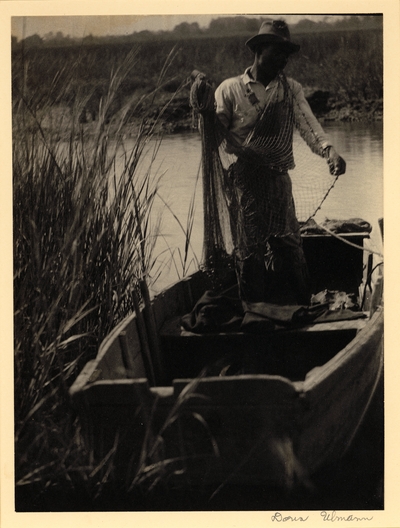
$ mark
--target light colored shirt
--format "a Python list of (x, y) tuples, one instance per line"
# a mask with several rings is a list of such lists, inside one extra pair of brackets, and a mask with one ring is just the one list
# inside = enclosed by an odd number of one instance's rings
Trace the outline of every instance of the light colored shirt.
[[(267, 87), (252, 78), (249, 66), (243, 75), (230, 78), (222, 82), (215, 92), (216, 108), (216, 113), (220, 121), (230, 132), (232, 137), (238, 144), (242, 145), (253, 127), (258, 117), (258, 111), (257, 106), (264, 108), (268, 101), (269, 92), (275, 87), (278, 80), (274, 79)], [(316, 149), (315, 140), (319, 148), (319, 154), (326, 147), (331, 145), (321, 125), (313, 113), (305, 97), (301, 84), (288, 77), (287, 81), (296, 101), (294, 108), (296, 126), (302, 135), (309, 146), (315, 153)], [(259, 101), (256, 105), (252, 104), (246, 94), (246, 85), (249, 85)], [(307, 140), (311, 127), (313, 134), (313, 143)]]

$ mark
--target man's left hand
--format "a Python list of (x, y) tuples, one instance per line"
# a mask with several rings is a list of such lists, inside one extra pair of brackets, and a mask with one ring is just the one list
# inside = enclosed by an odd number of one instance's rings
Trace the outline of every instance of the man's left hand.
[(327, 163), (328, 161), (329, 169), (331, 174), (337, 176), (344, 174), (346, 170), (346, 163), (344, 159), (337, 153), (333, 147), (329, 147), (328, 152)]

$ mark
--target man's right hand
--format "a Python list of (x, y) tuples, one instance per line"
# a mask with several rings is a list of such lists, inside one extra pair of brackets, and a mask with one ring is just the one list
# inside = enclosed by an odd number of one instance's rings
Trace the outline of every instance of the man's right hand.
[(346, 163), (344, 159), (338, 154), (331, 145), (327, 150), (326, 156), (329, 167), (330, 173), (335, 176), (340, 176), (346, 172)]

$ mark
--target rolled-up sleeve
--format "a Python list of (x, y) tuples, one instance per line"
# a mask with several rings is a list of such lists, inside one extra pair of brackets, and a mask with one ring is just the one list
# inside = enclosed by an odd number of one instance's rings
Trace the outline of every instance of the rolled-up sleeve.
[(327, 135), (319, 122), (313, 113), (309, 104), (305, 97), (303, 89), (299, 83), (294, 81), (293, 84), (295, 121), (296, 127), (305, 141), (312, 151), (322, 156), (325, 148), (332, 145)]
[(216, 114), (223, 125), (228, 129), (230, 128), (232, 121), (233, 106), (232, 99), (229, 92), (229, 87), (225, 81), (215, 90)]

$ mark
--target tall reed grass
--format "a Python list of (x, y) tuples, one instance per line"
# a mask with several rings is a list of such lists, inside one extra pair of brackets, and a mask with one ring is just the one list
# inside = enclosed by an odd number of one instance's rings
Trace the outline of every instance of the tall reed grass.
[[(134, 309), (135, 301), (152, 274), (157, 274), (154, 247), (160, 232), (160, 218), (155, 219), (152, 210), (161, 177), (152, 170), (161, 139), (158, 134), (163, 115), (170, 101), (181, 91), (185, 80), (159, 109), (158, 98), (163, 86), (172, 80), (167, 77), (175, 52), (169, 54), (152, 91), (138, 98), (132, 95), (115, 115), (110, 110), (126, 79), (139, 60), (139, 48), (134, 48), (114, 66), (110, 76), (107, 92), (100, 102), (97, 120), (89, 130), (81, 122), (81, 117), (91, 93), (77, 93), (71, 108), (61, 112), (58, 103), (68, 96), (75, 82), (73, 69), (59, 70), (47, 83), (46, 97), (37, 98), (37, 90), (29, 81), (31, 65), (26, 64), (20, 76), (23, 82), (14, 86), (13, 99), (14, 276), (15, 392), (15, 432), (16, 444), (15, 473), (17, 489), (26, 489), (39, 494), (52, 489), (85, 489), (89, 496), (108, 478), (106, 461), (95, 467), (92, 455), (85, 450), (77, 421), (69, 404), (68, 389), (83, 364), (94, 356), (99, 344), (112, 327)], [(129, 118), (140, 106), (141, 116), (130, 150), (125, 147), (124, 135), (129, 127)], [(147, 166), (142, 165), (146, 153)]]

